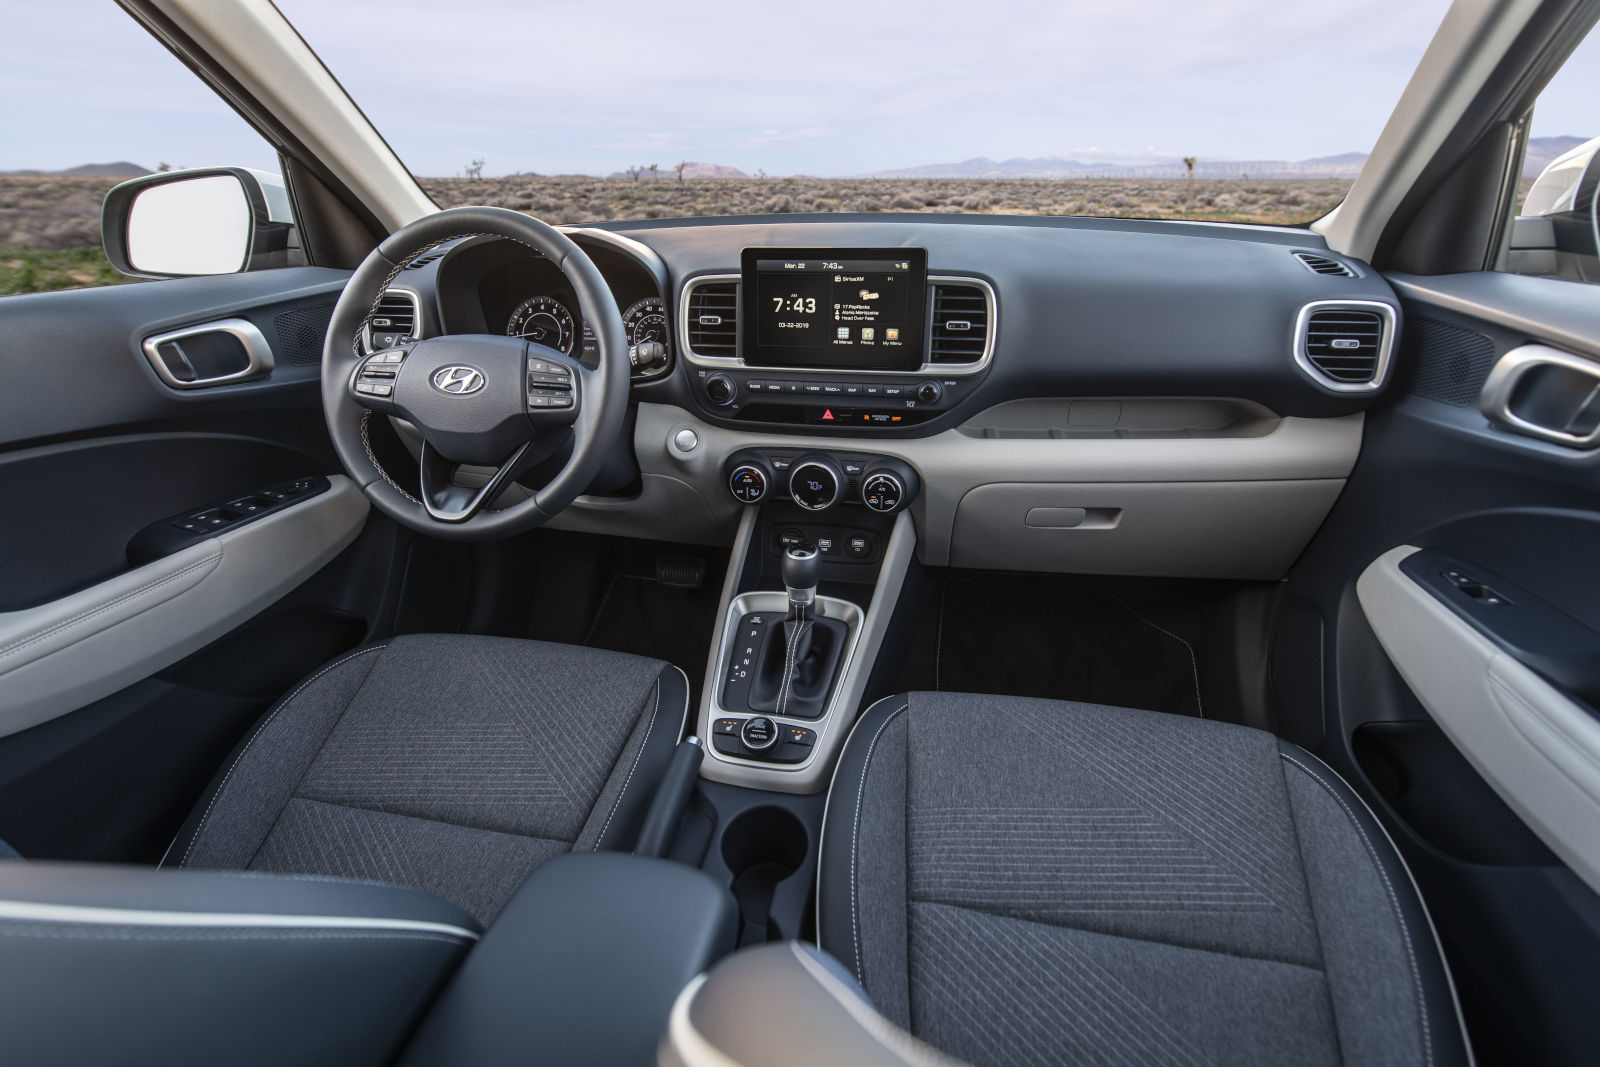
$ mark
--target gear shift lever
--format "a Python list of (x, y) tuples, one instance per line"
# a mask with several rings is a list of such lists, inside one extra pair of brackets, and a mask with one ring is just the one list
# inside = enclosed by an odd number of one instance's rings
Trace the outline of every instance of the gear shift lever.
[(821, 572), (821, 563), (819, 551), (813, 544), (792, 545), (785, 551), (781, 565), (781, 575), (787, 591), (789, 604), (789, 620), (797, 622), (809, 620), (813, 617), (815, 596)]

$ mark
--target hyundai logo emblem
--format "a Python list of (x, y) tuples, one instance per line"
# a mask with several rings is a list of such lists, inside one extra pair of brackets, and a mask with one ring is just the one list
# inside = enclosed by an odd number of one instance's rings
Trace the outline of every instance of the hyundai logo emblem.
[(475, 393), (484, 387), (486, 380), (482, 372), (472, 367), (463, 365), (449, 365), (441, 368), (434, 373), (431, 380), (434, 387), (446, 393), (460, 395)]

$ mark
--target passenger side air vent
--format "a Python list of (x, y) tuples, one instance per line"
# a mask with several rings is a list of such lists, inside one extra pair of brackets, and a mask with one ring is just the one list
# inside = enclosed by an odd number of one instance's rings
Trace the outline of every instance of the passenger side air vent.
[(400, 338), (416, 339), (420, 308), (417, 297), (409, 291), (392, 289), (385, 291), (368, 322), (367, 333), (369, 348), (380, 349), (403, 343)]
[(1331, 258), (1307, 252), (1296, 251), (1292, 254), (1308, 269), (1314, 273), (1326, 276), (1355, 277), (1355, 272), (1345, 264)]
[(686, 324), (689, 347), (692, 352), (700, 356), (733, 358), (737, 355), (738, 327), (737, 311), (738, 297), (738, 282), (691, 283), (687, 304)]
[(1309, 306), (1302, 311), (1295, 355), (1302, 368), (1327, 388), (1346, 392), (1369, 391), (1381, 385), (1393, 342), (1395, 319), (1390, 305), (1374, 302), (1345, 304), (1323, 303)]
[(990, 328), (990, 303), (986, 286), (938, 281), (933, 288), (932, 326), (929, 345), (929, 361), (935, 364), (970, 364), (980, 362), (989, 348)]

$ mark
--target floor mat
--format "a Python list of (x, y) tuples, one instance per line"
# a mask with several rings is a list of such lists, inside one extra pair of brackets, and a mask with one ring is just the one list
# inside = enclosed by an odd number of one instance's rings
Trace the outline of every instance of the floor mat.
[(1141, 615), (1097, 579), (993, 573), (948, 578), (936, 598), (938, 614), (934, 638), (934, 685), (939, 690), (1050, 698), (1204, 716), (1196, 655), (1189, 643)]
[(680, 667), (690, 678), (692, 699), (696, 701), (707, 660), (720, 590), (711, 582), (696, 588), (685, 588), (642, 577), (618, 575), (612, 579), (584, 643), (589, 646), (660, 659)]

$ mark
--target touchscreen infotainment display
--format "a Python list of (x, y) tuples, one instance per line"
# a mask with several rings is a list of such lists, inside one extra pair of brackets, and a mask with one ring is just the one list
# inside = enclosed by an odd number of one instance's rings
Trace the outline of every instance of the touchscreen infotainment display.
[(919, 248), (746, 248), (742, 254), (741, 321), (744, 360), (750, 365), (872, 370), (913, 370), (922, 364), (926, 307), (927, 251)]

